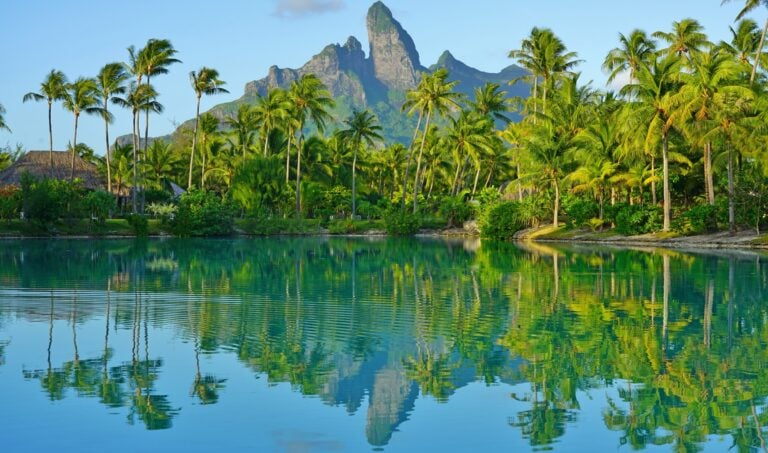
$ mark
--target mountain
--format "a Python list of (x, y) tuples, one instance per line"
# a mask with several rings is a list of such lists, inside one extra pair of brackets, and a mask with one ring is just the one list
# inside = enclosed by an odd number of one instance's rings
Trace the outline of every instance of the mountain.
[[(527, 74), (524, 70), (514, 65), (506, 67), (498, 73), (483, 72), (464, 64), (446, 50), (436, 63), (428, 68), (421, 65), (419, 55), (413, 40), (384, 4), (379, 0), (369, 8), (366, 20), (369, 45), (368, 57), (364, 52), (360, 41), (354, 37), (349, 37), (345, 44), (329, 44), (299, 69), (270, 67), (266, 77), (247, 83), (242, 97), (238, 100), (213, 107), (210, 112), (220, 118), (235, 112), (240, 104), (254, 102), (257, 96), (264, 96), (270, 88), (288, 88), (292, 82), (305, 74), (315, 73), (327, 86), (338, 104), (333, 113), (337, 121), (343, 121), (354, 108), (361, 109), (368, 108), (378, 116), (385, 138), (407, 143), (415, 126), (416, 118), (409, 118), (400, 111), (407, 91), (416, 87), (423, 72), (431, 72), (444, 67), (449, 71), (449, 79), (459, 81), (456, 90), (471, 97), (474, 89), (488, 82), (499, 83), (510, 97), (526, 97), (530, 89), (523, 83), (507, 86), (508, 82)], [(189, 126), (189, 121), (181, 127)]]

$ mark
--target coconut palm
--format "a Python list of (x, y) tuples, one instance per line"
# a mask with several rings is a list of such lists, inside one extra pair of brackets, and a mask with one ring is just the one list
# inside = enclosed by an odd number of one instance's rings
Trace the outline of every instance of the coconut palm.
[(353, 150), (352, 173), (352, 217), (355, 218), (356, 214), (356, 171), (358, 152), (362, 143), (370, 147), (374, 146), (375, 142), (383, 140), (380, 133), (382, 129), (377, 123), (378, 121), (375, 115), (368, 110), (359, 111), (355, 109), (349, 118), (344, 121), (348, 128), (341, 131), (341, 136), (350, 142)]
[(692, 54), (693, 54), (711, 47), (711, 43), (708, 40), (703, 27), (699, 22), (693, 19), (687, 18), (677, 22), (673, 22), (671, 32), (664, 32), (660, 31), (653, 33), (653, 37), (663, 40), (668, 44), (667, 48), (661, 50), (667, 55), (676, 55), (679, 57), (684, 55), (690, 60)]
[(132, 206), (132, 210), (134, 214), (138, 212), (137, 207), (138, 175), (138, 155), (140, 147), (140, 143), (139, 112), (149, 109), (157, 113), (162, 112), (163, 106), (156, 100), (157, 94), (152, 85), (146, 84), (141, 85), (132, 81), (124, 97), (113, 97), (113, 103), (131, 110), (132, 114), (133, 161), (132, 169), (133, 175)]
[(211, 95), (229, 92), (220, 86), (226, 84), (219, 79), (219, 74), (217, 70), (207, 67), (203, 67), (196, 71), (190, 72), (189, 76), (191, 84), (196, 96), (196, 111), (195, 128), (193, 134), (193, 140), (190, 159), (188, 178), (188, 189), (192, 187), (192, 174), (196, 149), (200, 116), (200, 103), (202, 94)]
[(81, 77), (74, 82), (66, 85), (66, 90), (63, 102), (64, 108), (74, 114), (74, 135), (72, 145), (70, 175), (70, 181), (74, 180), (75, 151), (77, 148), (77, 135), (79, 118), (82, 113), (91, 114), (101, 114), (103, 110), (99, 107), (98, 90), (95, 80)]
[(9, 132), (11, 132), (11, 130), (8, 126), (4, 118), (4, 113), (5, 115), (6, 111), (2, 104), (0, 104), (0, 129), (4, 129), (8, 131)]
[[(750, 79), (750, 84), (754, 83), (759, 65), (762, 58), (766, 35), (768, 32), (768, 19), (767, 19), (762, 32), (759, 43), (755, 52), (754, 62)], [(768, 0), (738, 0), (744, 2), (744, 7), (737, 15), (736, 20), (740, 20), (748, 13), (760, 6), (768, 7)], [(730, 2), (735, 0), (723, 0), (722, 4)]]
[(520, 49), (511, 50), (508, 55), (511, 58), (515, 59), (518, 65), (529, 71), (530, 75), (522, 77), (530, 81), (531, 89), (531, 98), (533, 102), (533, 113), (537, 111), (538, 92), (539, 82), (544, 72), (544, 59), (543, 55), (544, 51), (541, 47), (542, 41), (539, 37), (547, 30), (534, 27), (531, 31), (528, 38), (523, 39)]
[(120, 63), (111, 63), (104, 66), (100, 71), (96, 78), (96, 84), (102, 104), (102, 115), (105, 122), (105, 150), (108, 192), (112, 193), (111, 160), (109, 133), (109, 125), (113, 120), (113, 116), (108, 109), (108, 103), (114, 95), (119, 95), (124, 93), (126, 88), (124, 84), (129, 78), (124, 66)]
[(299, 138), (297, 142), (297, 153), (296, 176), (296, 213), (298, 217), (301, 212), (301, 148), (304, 137), (304, 128), (307, 122), (311, 121), (320, 133), (324, 131), (326, 123), (332, 117), (328, 111), (335, 103), (324, 83), (314, 74), (305, 74), (299, 80), (292, 82), (288, 95), (296, 117), (298, 128)]
[[(205, 176), (207, 169), (208, 158), (210, 151), (209, 146), (215, 141), (219, 126), (219, 119), (209, 112), (207, 112), (199, 116), (199, 132), (201, 147), (200, 153), (201, 157), (201, 175), (200, 188), (204, 189)], [(217, 145), (221, 147), (224, 143)]]
[[(490, 150), (490, 125), (487, 117), (477, 115), (467, 111), (462, 111), (458, 118), (450, 118), (450, 124), (446, 132), (445, 143), (450, 149), (453, 158), (454, 172), (451, 185), (451, 197), (459, 193), (459, 182), (462, 174), (471, 157), (475, 159), (479, 171), (479, 157), (483, 150)], [(476, 187), (477, 177), (474, 182)]]
[(501, 91), (500, 85), (495, 83), (486, 83), (484, 86), (475, 88), (474, 93), (475, 100), (471, 103), (474, 109), (483, 115), (507, 124), (511, 122), (510, 118), (506, 114), (510, 110), (506, 99), (507, 91)]
[(731, 42), (720, 42), (719, 47), (729, 53), (736, 60), (741, 64), (751, 69), (753, 65), (751, 60), (756, 54), (760, 40), (761, 32), (756, 22), (750, 19), (743, 19), (737, 24), (736, 28), (729, 27), (732, 37)]
[(620, 46), (611, 50), (606, 57), (602, 66), (605, 71), (610, 73), (608, 79), (609, 84), (615, 80), (620, 74), (627, 73), (630, 81), (634, 81), (641, 62), (646, 62), (653, 57), (656, 50), (655, 42), (647, 36), (645, 32), (636, 28), (627, 36), (620, 33), (619, 38)]
[(184, 165), (181, 161), (172, 151), (170, 143), (163, 140), (156, 140), (147, 148), (144, 160), (144, 165), (148, 170), (148, 185), (156, 189), (161, 189), (163, 180), (167, 178), (178, 169), (180, 165), (182, 169)]
[(63, 100), (65, 95), (65, 87), (67, 83), (67, 79), (62, 71), (52, 69), (41, 84), (39, 92), (30, 92), (24, 95), (23, 102), (31, 100), (40, 101), (46, 100), (48, 105), (49, 153), (50, 176), (53, 177), (53, 151), (52, 124), (51, 115), (53, 102)]
[(290, 105), (285, 91), (279, 88), (269, 89), (266, 96), (259, 96), (256, 101), (254, 108), (255, 122), (261, 126), (261, 136), (264, 143), (264, 156), (267, 156), (269, 152), (269, 140), (271, 132), (278, 127), (287, 116)]
[(239, 148), (243, 159), (245, 159), (247, 151), (251, 148), (254, 140), (255, 132), (257, 128), (257, 120), (253, 106), (246, 104), (241, 104), (235, 114), (227, 116), (224, 121), (231, 129), (238, 141), (232, 143), (233, 150)]
[(650, 149), (659, 137), (662, 141), (663, 177), (663, 231), (669, 231), (670, 227), (671, 203), (671, 197), (669, 185), (669, 134), (673, 126), (673, 97), (679, 89), (679, 82), (680, 64), (679, 59), (673, 55), (668, 55), (664, 57), (658, 57), (650, 64), (642, 63), (636, 75), (637, 81), (627, 85), (621, 90), (622, 94), (630, 94), (637, 99), (635, 113), (645, 121), (646, 133), (645, 148)]
[[(139, 52), (139, 56), (136, 62), (140, 65), (138, 69), (142, 74), (146, 76), (146, 83), (151, 85), (151, 77), (155, 75), (167, 74), (169, 65), (176, 63), (181, 63), (181, 61), (173, 57), (177, 52), (169, 40), (165, 39), (149, 39), (144, 47)], [(144, 150), (145, 152), (148, 145), (148, 138), (149, 116), (150, 110), (145, 110), (145, 119)]]
[(441, 116), (452, 110), (457, 110), (462, 94), (452, 91), (458, 82), (448, 82), (448, 71), (442, 68), (429, 75), (425, 75), (417, 88), (406, 93), (406, 103), (404, 107), (409, 106), (409, 115), (417, 111), (425, 120), (414, 179), (413, 206), (413, 212), (416, 213), (418, 208), (417, 201), (420, 168), (427, 134), (433, 115)]

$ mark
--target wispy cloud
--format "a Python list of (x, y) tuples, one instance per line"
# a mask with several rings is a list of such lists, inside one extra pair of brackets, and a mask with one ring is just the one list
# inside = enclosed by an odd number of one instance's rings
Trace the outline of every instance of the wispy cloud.
[(321, 14), (340, 10), (346, 7), (345, 0), (277, 0), (276, 3), (275, 15), (288, 18), (297, 17), (315, 14)]

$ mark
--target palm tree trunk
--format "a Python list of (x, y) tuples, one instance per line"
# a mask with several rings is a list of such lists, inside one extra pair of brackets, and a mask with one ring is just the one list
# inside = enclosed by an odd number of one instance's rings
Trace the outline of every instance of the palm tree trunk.
[(297, 217), (301, 217), (301, 193), (300, 189), (301, 171), (301, 158), (303, 142), (303, 126), (301, 127), (302, 131), (300, 134), (299, 139), (297, 143), (297, 155), (296, 178), (296, 213)]
[(357, 154), (359, 146), (359, 142), (355, 144), (353, 152), (352, 178), (352, 218), (354, 221), (356, 214), (356, 170)]
[(663, 231), (666, 232), (670, 231), (671, 215), (671, 197), (669, 183), (669, 167), (668, 144), (668, 136), (666, 131), (662, 132), (663, 150), (663, 198), (664, 196), (663, 204)]
[(704, 147), (704, 171), (705, 183), (707, 195), (707, 200), (710, 205), (714, 205), (715, 201), (714, 192), (713, 176), (712, 165), (712, 146), (711, 142), (707, 142)]
[(206, 190), (204, 185), (205, 181), (204, 179), (205, 175), (206, 163), (207, 154), (206, 145), (207, 144), (204, 138), (201, 142), (201, 154), (202, 158), (201, 173), (201, 190)]
[(190, 158), (189, 170), (188, 175), (188, 186), (187, 190), (190, 190), (192, 186), (192, 178), (194, 158), (195, 154), (197, 141), (199, 122), (200, 115), (199, 113), (200, 109), (200, 105), (201, 95), (197, 95), (196, 112), (196, 118), (194, 131), (193, 136), (193, 143)]
[(286, 166), (285, 179), (287, 185), (289, 182), (290, 160), (291, 142), (294, 136), (294, 135), (293, 131), (289, 131), (288, 138), (286, 154)]
[(48, 115), (49, 137), (49, 166), (50, 178), (53, 178), (54, 174), (53, 173), (54, 170), (53, 159), (52, 126), (52, 120), (51, 116), (52, 112), (52, 101), (48, 100)]
[(76, 146), (77, 148), (77, 132), (78, 126), (79, 114), (75, 114), (74, 129), (74, 133), (71, 157), (70, 178), (69, 178), (71, 183), (74, 179), (75, 155), (77, 151)]
[(555, 192), (555, 196), (553, 216), (553, 225), (556, 229), (558, 226), (558, 216), (560, 205), (560, 197), (559, 184), (556, 175), (553, 180), (553, 184)]
[(108, 96), (105, 96), (104, 101), (105, 132), (106, 157), (107, 181), (108, 191), (111, 195), (112, 193), (111, 164), (110, 148), (109, 143), (109, 134), (108, 107), (107, 100)]
[[(454, 196), (456, 194), (456, 190), (458, 183), (459, 175), (461, 167), (460, 157), (459, 155), (459, 159), (456, 163), (456, 169), (455, 176), (454, 176), (451, 188), (451, 196)], [(460, 146), (458, 144), (456, 150), (457, 155), (458, 155)]]
[(401, 205), (402, 210), (405, 211), (406, 197), (407, 186), (408, 180), (409, 171), (412, 160), (413, 154), (413, 149), (418, 133), (420, 129), (423, 116), (423, 110), (420, 110), (416, 128), (413, 136), (411, 144), (408, 150), (407, 161), (404, 173), (403, 181), (403, 185)]
[(137, 166), (137, 155), (138, 141), (137, 136), (138, 132), (137, 119), (138, 111), (133, 109), (132, 116), (132, 130), (133, 152), (133, 175), (132, 198), (132, 213), (135, 214), (137, 213)]
[(264, 139), (264, 157), (267, 157), (268, 151), (269, 138), (270, 132), (269, 127), (268, 129), (267, 127), (265, 136), (263, 137)]
[(477, 186), (478, 183), (481, 170), (481, 168), (479, 164), (475, 175), (473, 186), (472, 194), (473, 198), (476, 192)]
[(768, 33), (768, 21), (767, 19), (762, 32), (761, 39), (756, 53), (755, 62), (753, 66), (751, 75), (750, 80), (750, 84), (753, 85), (755, 80), (757, 71), (760, 63), (760, 58), (762, 55), (762, 51), (765, 43), (766, 37), (766, 33)]
[(429, 127), (431, 116), (431, 110), (428, 110), (425, 125), (424, 131), (422, 137), (419, 153), (417, 160), (417, 165), (414, 180), (413, 203), (413, 214), (416, 214), (418, 207), (417, 200), (419, 175), (424, 146), (425, 145), (426, 137)]
[(651, 185), (652, 199), (652, 203), (655, 207), (657, 204), (656, 186), (655, 177), (655, 156), (651, 154)]
[(533, 120), (533, 124), (536, 125), (537, 120), (536, 115), (538, 108), (537, 110), (538, 84), (538, 76), (534, 74), (533, 75), (534, 80), (533, 85), (533, 114), (534, 112)]
[(520, 174), (521, 170), (519, 161), (516, 164), (517, 190), (518, 192), (518, 200), (522, 200), (523, 196), (522, 187), (522, 185), (520, 181)]
[(727, 139), (728, 157), (728, 200), (729, 222), (729, 231), (732, 235), (736, 232), (735, 219), (734, 174), (733, 149), (729, 139)]

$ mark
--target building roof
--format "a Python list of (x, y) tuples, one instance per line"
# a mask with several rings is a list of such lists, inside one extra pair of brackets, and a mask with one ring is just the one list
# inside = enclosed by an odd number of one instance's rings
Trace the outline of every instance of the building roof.
[[(29, 151), (9, 167), (0, 172), (0, 187), (11, 185), (20, 186), (22, 175), (26, 172), (38, 179), (51, 178), (49, 151)], [(99, 173), (96, 166), (84, 160), (80, 156), (75, 156), (74, 171), (74, 177), (83, 181), (83, 187), (94, 190), (105, 188), (105, 180)], [(71, 172), (71, 154), (66, 151), (54, 151), (52, 155), (53, 161), (53, 179), (68, 180)]]

